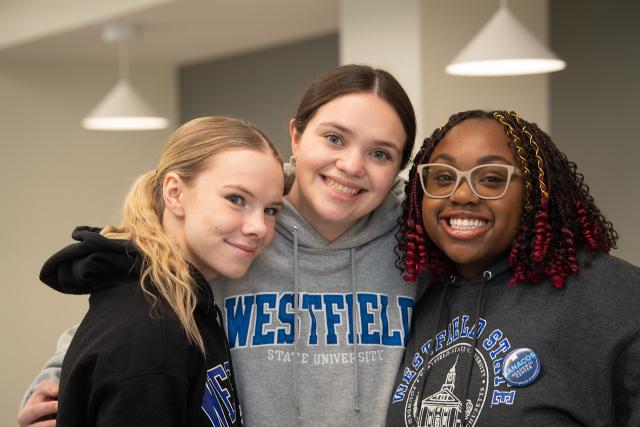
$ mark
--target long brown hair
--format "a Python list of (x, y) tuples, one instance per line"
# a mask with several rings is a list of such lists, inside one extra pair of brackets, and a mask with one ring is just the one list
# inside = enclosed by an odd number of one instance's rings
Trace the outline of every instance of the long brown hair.
[(243, 120), (225, 117), (202, 117), (190, 121), (178, 128), (170, 137), (163, 149), (157, 168), (142, 175), (134, 183), (124, 201), (120, 225), (105, 227), (100, 234), (108, 238), (131, 240), (142, 255), (141, 264), (140, 285), (154, 308), (159, 297), (167, 303), (176, 314), (190, 342), (196, 345), (204, 352), (204, 344), (196, 325), (193, 315), (197, 302), (196, 286), (189, 272), (189, 266), (180, 247), (163, 229), (162, 220), (164, 208), (162, 181), (169, 172), (175, 173), (188, 185), (199, 174), (210, 157), (229, 149), (247, 149), (271, 153), (281, 163), (278, 153), (267, 137), (253, 125)]

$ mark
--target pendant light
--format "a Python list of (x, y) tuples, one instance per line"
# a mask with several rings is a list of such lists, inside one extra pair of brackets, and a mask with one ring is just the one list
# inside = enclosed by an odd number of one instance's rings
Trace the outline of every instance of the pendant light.
[(94, 130), (142, 130), (163, 129), (167, 127), (169, 123), (167, 119), (157, 114), (132, 86), (129, 80), (129, 59), (127, 42), (137, 35), (133, 28), (129, 26), (111, 24), (105, 27), (103, 31), (103, 38), (105, 42), (116, 42), (118, 46), (118, 57), (119, 79), (115, 86), (109, 92), (82, 121), (83, 128)]
[(566, 67), (566, 63), (558, 57), (535, 37), (508, 9), (506, 0), (501, 0), (501, 4), (498, 10), (485, 25), (445, 69), (448, 74), (464, 76), (502, 76), (547, 73), (561, 70)]

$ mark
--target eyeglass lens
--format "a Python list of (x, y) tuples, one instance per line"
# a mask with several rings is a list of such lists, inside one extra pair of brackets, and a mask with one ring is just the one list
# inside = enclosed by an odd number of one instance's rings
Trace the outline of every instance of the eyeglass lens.
[[(470, 184), (474, 192), (483, 197), (500, 197), (505, 191), (509, 181), (509, 171), (508, 167), (501, 165), (484, 165), (472, 169), (470, 175)], [(452, 194), (456, 189), (456, 185), (459, 171), (452, 167), (447, 165), (432, 165), (424, 168), (422, 173), (423, 177), (423, 186), (426, 193), (433, 196), (440, 197), (446, 197)]]

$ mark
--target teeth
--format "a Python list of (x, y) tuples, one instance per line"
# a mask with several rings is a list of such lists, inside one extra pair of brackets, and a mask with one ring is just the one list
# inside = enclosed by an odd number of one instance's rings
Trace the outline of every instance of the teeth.
[(449, 223), (453, 229), (462, 231), (466, 231), (478, 228), (486, 225), (487, 221), (480, 220), (476, 219), (470, 219), (450, 218)]
[(360, 190), (349, 187), (342, 185), (331, 179), (327, 177), (326, 176), (325, 181), (333, 190), (346, 195), (353, 196), (359, 193)]

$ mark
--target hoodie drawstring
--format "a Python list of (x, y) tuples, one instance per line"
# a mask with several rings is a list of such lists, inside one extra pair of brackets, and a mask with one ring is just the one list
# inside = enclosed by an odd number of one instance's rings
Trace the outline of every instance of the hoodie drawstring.
[[(294, 319), (294, 324), (293, 328), (294, 340), (293, 375), (294, 389), (294, 398), (297, 415), (297, 424), (302, 426), (302, 418), (297, 391), (297, 356), (298, 340), (300, 336), (300, 332), (298, 327), (299, 313), (299, 288), (298, 247), (298, 227), (294, 225), (290, 230), (293, 236), (293, 240), (294, 252), (293, 256), (294, 260), (294, 292), (293, 297)], [(353, 327), (353, 343), (354, 363), (353, 367), (354, 375), (354, 410), (360, 412), (359, 399), (358, 360), (358, 354), (357, 350), (358, 342), (358, 316), (356, 316), (357, 306), (357, 292), (356, 259), (355, 248), (350, 248), (351, 278), (352, 303), (351, 320)]]
[(462, 424), (464, 427), (466, 418), (468, 394), (470, 388), (474, 362), (475, 354), (477, 346), (479, 333), (479, 323), (480, 317), (484, 311), (485, 284), (493, 277), (491, 271), (483, 271), (483, 277), (480, 284), (480, 288), (476, 302), (476, 307), (473, 325), (475, 325), (475, 329), (472, 348), (471, 355), (467, 370), (467, 381), (464, 383), (465, 385), (463, 396)]
[(355, 411), (360, 411), (359, 402), (358, 364), (357, 341), (358, 333), (356, 310), (357, 295), (356, 288), (356, 275), (355, 248), (350, 248), (351, 269), (352, 275), (351, 279), (352, 291), (352, 316), (353, 334), (354, 372), (354, 407)]
[[(470, 387), (476, 349), (477, 347), (479, 332), (479, 320), (484, 310), (485, 288), (486, 283), (492, 279), (492, 272), (488, 270), (483, 272), (483, 276), (482, 280), (476, 301), (475, 314), (472, 324), (475, 328), (470, 360), (467, 367), (467, 375), (464, 384), (463, 398), (462, 402), (461, 425), (465, 426), (466, 422), (467, 402)], [(428, 356), (427, 365), (431, 355), (435, 355), (435, 344), (439, 323), (442, 316), (443, 308), (446, 302), (446, 296), (450, 287), (454, 284), (456, 277), (452, 275), (449, 281), (443, 285), (444, 288), (440, 296), (436, 312), (437, 312), (433, 327), (433, 333), (431, 339), (431, 346), (427, 355)], [(423, 396), (424, 394), (429, 374), (429, 370), (425, 367), (425, 376), (422, 382), (420, 395)], [(450, 316), (447, 314), (446, 319)]]
[[(431, 345), (427, 354), (427, 367), (432, 355), (435, 355), (435, 345), (436, 337), (440, 320), (442, 313), (442, 309), (445, 303), (446, 298), (449, 288), (455, 280), (455, 276), (452, 275), (449, 281), (443, 284), (443, 289), (439, 298), (436, 311), (436, 316), (433, 323), (433, 331), (431, 339)], [(425, 366), (425, 376), (422, 381), (420, 395), (423, 396), (429, 375), (429, 370)]]
[(297, 425), (302, 426), (302, 420), (297, 391), (297, 373), (296, 375), (298, 335), (300, 331), (297, 328), (299, 316), (299, 308), (298, 304), (299, 286), (298, 259), (298, 227), (294, 225), (291, 228), (291, 232), (293, 236), (294, 244), (294, 292), (293, 297), (294, 317), (293, 332), (294, 346), (293, 367), (294, 399), (297, 416)]

